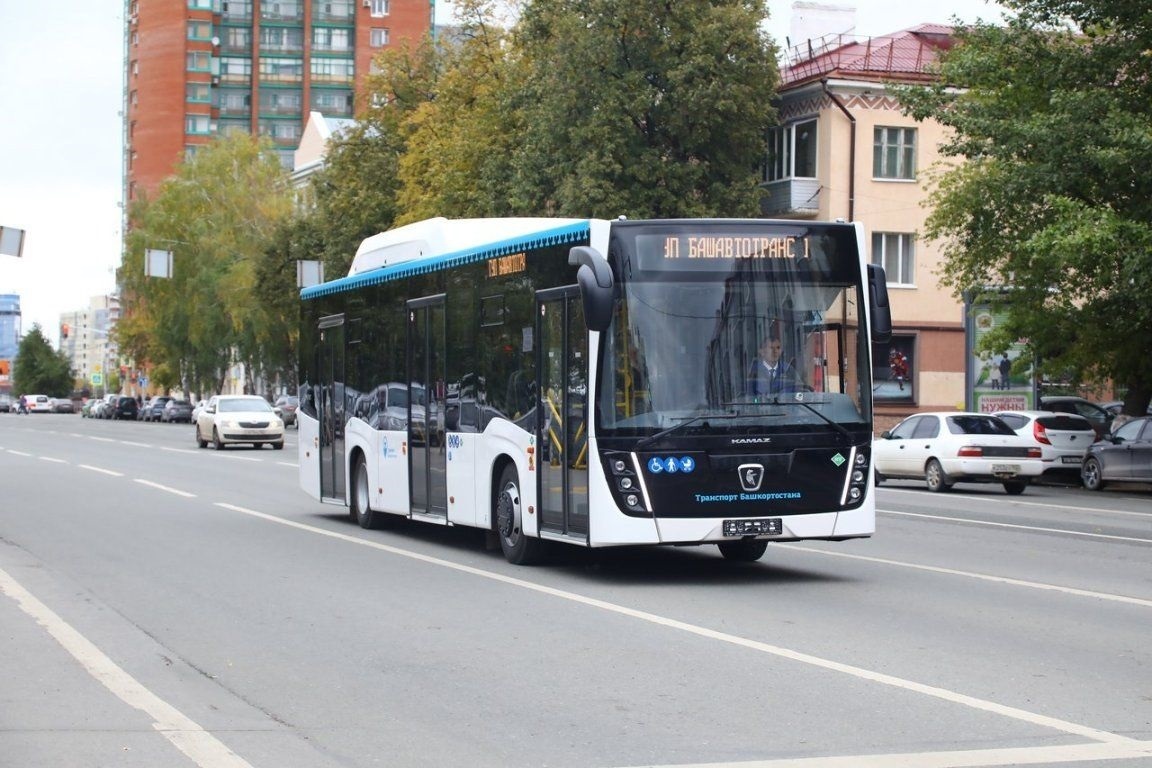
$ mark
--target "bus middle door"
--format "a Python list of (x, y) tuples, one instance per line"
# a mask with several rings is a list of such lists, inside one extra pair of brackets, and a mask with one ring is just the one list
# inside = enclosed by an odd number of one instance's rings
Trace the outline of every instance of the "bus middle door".
[(447, 468), (444, 426), (446, 399), (446, 369), (445, 296), (439, 295), (409, 301), (408, 362), (409, 377), (408, 420), (408, 441), (411, 515), (447, 520)]
[(539, 399), (537, 432), (536, 436), (541, 530), (544, 534), (587, 542), (589, 530), (588, 515), (588, 450), (586, 418), (587, 412), (588, 331), (585, 325), (580, 294), (576, 285), (537, 292), (537, 318)]

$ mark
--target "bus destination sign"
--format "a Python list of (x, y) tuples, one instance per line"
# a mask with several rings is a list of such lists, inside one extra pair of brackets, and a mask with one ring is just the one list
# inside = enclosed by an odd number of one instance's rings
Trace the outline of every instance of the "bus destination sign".
[(795, 259), (808, 257), (808, 238), (788, 236), (740, 235), (718, 235), (702, 236), (679, 235), (663, 237), (663, 259)]

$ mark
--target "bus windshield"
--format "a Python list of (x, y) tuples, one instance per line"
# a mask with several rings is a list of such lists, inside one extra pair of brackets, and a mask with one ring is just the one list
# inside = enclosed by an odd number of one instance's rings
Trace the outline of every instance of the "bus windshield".
[(865, 299), (855, 230), (851, 225), (730, 220), (705, 222), (614, 223), (609, 258), (621, 289), (613, 323), (602, 339), (599, 397), (597, 405), (598, 433), (604, 437), (649, 437), (671, 429), (680, 434), (765, 432), (863, 429), (871, 421), (867, 340), (860, 306)]

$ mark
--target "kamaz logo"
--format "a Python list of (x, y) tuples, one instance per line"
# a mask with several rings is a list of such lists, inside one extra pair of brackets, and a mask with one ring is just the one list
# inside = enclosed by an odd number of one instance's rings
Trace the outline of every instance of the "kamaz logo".
[(764, 466), (760, 464), (743, 464), (738, 469), (738, 473), (742, 489), (747, 492), (753, 492), (759, 490), (763, 480), (765, 472)]
[(736, 438), (732, 439), (730, 444), (757, 444), (770, 443), (772, 438), (763, 437), (758, 438)]

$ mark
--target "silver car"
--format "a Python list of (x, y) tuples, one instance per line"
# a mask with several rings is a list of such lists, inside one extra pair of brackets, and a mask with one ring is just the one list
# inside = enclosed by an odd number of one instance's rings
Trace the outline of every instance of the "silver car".
[(243, 395), (218, 395), (212, 397), (197, 417), (195, 423), (196, 440), (200, 448), (206, 448), (210, 441), (218, 451), (231, 444), (248, 443), (259, 449), (265, 444), (281, 450), (284, 445), (284, 423), (275, 413), (271, 405), (263, 397)]

